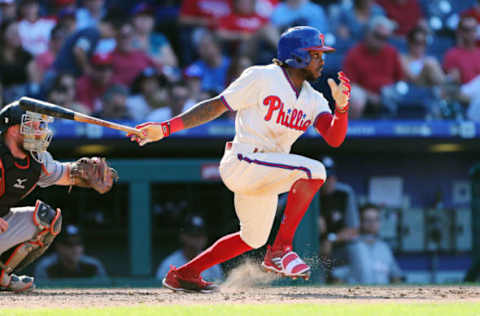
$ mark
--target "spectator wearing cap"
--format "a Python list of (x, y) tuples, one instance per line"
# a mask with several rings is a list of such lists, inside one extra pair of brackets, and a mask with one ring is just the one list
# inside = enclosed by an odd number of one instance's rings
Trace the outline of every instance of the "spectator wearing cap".
[(119, 83), (129, 87), (132, 84), (134, 80), (145, 68), (150, 67), (156, 68), (159, 72), (161, 67), (152, 60), (153, 59), (143, 51), (134, 47), (133, 43), (134, 35), (133, 27), (131, 23), (124, 23), (118, 32), (116, 40), (117, 44), (115, 49), (112, 53), (113, 79), (115, 83)]
[[(358, 208), (356, 202), (354, 191), (349, 185), (339, 182), (336, 172), (335, 163), (331, 157), (326, 156), (322, 158), (322, 162), (326, 169), (327, 174), (327, 178), (324, 184), (319, 191), (320, 209), (320, 216), (319, 220), (320, 232), (320, 254), (339, 265), (343, 265), (348, 264), (355, 246), (352, 242), (358, 237), (358, 229), (360, 224)], [(332, 276), (327, 272), (327, 281), (333, 281)]]
[[(179, 239), (180, 239), (181, 248), (175, 251), (162, 261), (157, 270), (156, 275), (157, 279), (162, 280), (170, 269), (170, 266), (181, 266), (195, 257), (207, 246), (208, 237), (204, 220), (200, 215), (188, 215), (185, 219), (180, 231)], [(204, 271), (200, 274), (205, 280), (210, 281), (222, 280), (224, 275), (220, 265), (216, 265)]]
[(54, 253), (40, 260), (35, 267), (34, 275), (38, 279), (51, 279), (74, 278), (108, 278), (107, 273), (102, 263), (97, 259), (84, 254), (84, 246), (82, 237), (77, 226), (73, 225), (67, 225), (62, 231), (56, 239), (54, 243), (55, 249)]
[(344, 61), (343, 69), (346, 75), (351, 79), (352, 87), (350, 105), (350, 117), (356, 119), (360, 118), (366, 113), (373, 116), (377, 116), (385, 112), (380, 101), (381, 92), (382, 88), (402, 80), (404, 76), (399, 53), (392, 45), (388, 44), (388, 40), (391, 36), (394, 29), (394, 24), (387, 18), (383, 16), (377, 16), (372, 19), (368, 25), (366, 35), (363, 41), (353, 47), (348, 51)]
[(48, 50), (51, 32), (56, 24), (56, 20), (52, 18), (46, 18), (40, 17), (38, 0), (22, 0), (19, 5), (20, 19), (18, 27), (23, 48), (35, 56)]
[(94, 115), (108, 120), (115, 120), (119, 121), (132, 120), (132, 118), (129, 113), (128, 108), (126, 104), (126, 100), (128, 95), (128, 89), (124, 86), (120, 84), (114, 84), (110, 86), (102, 97), (102, 110)]
[(285, 0), (277, 5), (271, 16), (271, 21), (274, 26), (278, 28), (281, 32), (293, 26), (305, 25), (314, 27), (324, 34), (328, 32), (330, 24), (324, 10), (320, 5), (308, 0)]
[(196, 38), (195, 42), (200, 58), (188, 67), (187, 72), (190, 67), (197, 67), (202, 73), (202, 91), (214, 91), (219, 94), (226, 86), (227, 73), (231, 62), (230, 58), (222, 54), (220, 43), (218, 41), (211, 32), (204, 29), (197, 32), (195, 38)]
[(102, 109), (102, 103), (101, 98), (113, 83), (112, 57), (111, 54), (95, 54), (92, 58), (91, 65), (92, 63), (92, 70), (90, 74), (86, 74), (79, 78), (76, 83), (76, 100), (89, 108), (90, 112), (100, 112)]
[(94, 28), (98, 27), (100, 22), (106, 14), (105, 0), (84, 0), (82, 8), (77, 9), (76, 14), (77, 30), (81, 30), (89, 28)]
[(0, 82), (3, 95), (3, 104), (9, 103), (27, 94), (35, 94), (39, 92), (39, 78), (35, 63), (32, 55), (22, 47), (18, 31), (18, 23), (12, 20), (3, 22), (0, 26)]
[(406, 36), (411, 29), (422, 23), (424, 23), (423, 18), (423, 14), (418, 0), (375, 0), (381, 6), (382, 6), (385, 11), (388, 18), (395, 22), (397, 26), (395, 30), (395, 35)]
[(185, 111), (192, 107), (197, 103), (202, 100), (209, 99), (213, 97), (217, 94), (215, 91), (206, 91), (202, 90), (202, 81), (203, 73), (201, 68), (194, 65), (185, 69), (184, 74), (184, 81), (187, 88), (189, 97), (187, 101), (185, 102), (184, 106), (183, 111)]
[(15, 0), (0, 0), (0, 23), (2, 23), (6, 21), (12, 21), (17, 19), (17, 9)]
[(166, 120), (171, 117), (171, 112), (169, 106), (169, 96), (167, 79), (162, 75), (157, 72), (154, 68), (148, 67), (139, 74), (134, 81), (131, 89), (132, 95), (127, 98), (126, 103), (131, 117), (136, 121), (144, 121), (149, 113), (155, 110), (159, 110), (163, 109), (163, 116)]
[(158, 32), (153, 32), (154, 24), (154, 8), (145, 2), (143, 2), (134, 7), (133, 14), (133, 18), (132, 22), (134, 30), (133, 46), (141, 50), (147, 54), (159, 65), (171, 67), (177, 67), (178, 63), (177, 58), (167, 38), (162, 34)]
[(100, 40), (108, 38), (114, 38), (119, 28), (125, 22), (125, 15), (121, 12), (111, 9), (103, 18), (98, 25), (98, 27), (90, 27), (77, 31), (67, 38), (59, 52), (53, 66), (55, 72), (59, 73), (64, 72), (69, 72), (73, 73), (78, 77), (84, 74), (91, 74), (92, 70), (90, 62), (91, 57), (98, 51)]

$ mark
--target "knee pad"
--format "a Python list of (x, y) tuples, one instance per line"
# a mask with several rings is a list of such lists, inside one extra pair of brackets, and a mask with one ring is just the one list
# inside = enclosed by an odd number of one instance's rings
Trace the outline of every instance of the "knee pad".
[(9, 273), (20, 271), (43, 254), (51, 244), (56, 236), (60, 233), (62, 220), (60, 208), (54, 209), (47, 204), (37, 199), (33, 216), (33, 221), (40, 231), (30, 240), (28, 240), (12, 248), (2, 255), (2, 259), (5, 259), (4, 263), (0, 261), (0, 269), (3, 269), (2, 274), (4, 273), (11, 274)]

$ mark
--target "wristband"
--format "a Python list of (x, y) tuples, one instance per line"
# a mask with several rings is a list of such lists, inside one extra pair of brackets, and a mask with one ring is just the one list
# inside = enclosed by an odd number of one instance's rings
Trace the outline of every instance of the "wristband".
[(348, 112), (349, 107), (348, 103), (344, 108), (340, 110), (340, 109), (337, 108), (339, 107), (335, 107), (335, 111), (340, 114), (342, 114)]
[(180, 131), (184, 129), (183, 121), (180, 117), (176, 117), (172, 119), (161, 123), (160, 124), (161, 126), (163, 131), (164, 137), (167, 137), (172, 134), (176, 132)]

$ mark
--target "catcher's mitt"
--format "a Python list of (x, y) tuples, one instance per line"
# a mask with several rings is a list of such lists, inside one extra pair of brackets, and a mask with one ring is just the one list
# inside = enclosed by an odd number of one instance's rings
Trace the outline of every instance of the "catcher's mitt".
[(117, 171), (109, 166), (105, 158), (94, 157), (90, 158), (84, 157), (73, 163), (70, 169), (70, 176), (72, 185), (76, 185), (84, 187), (90, 187), (102, 194), (108, 192), (111, 188), (114, 182), (118, 181), (118, 175)]

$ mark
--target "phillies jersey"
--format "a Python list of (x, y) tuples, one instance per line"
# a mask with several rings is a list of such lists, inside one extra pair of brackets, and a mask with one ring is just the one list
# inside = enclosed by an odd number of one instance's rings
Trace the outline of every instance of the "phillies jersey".
[(233, 143), (240, 143), (251, 144), (265, 152), (276, 152), (289, 153), (293, 143), (314, 123), (317, 116), (325, 112), (331, 113), (328, 102), (321, 93), (312, 88), (308, 82), (304, 81), (301, 90), (297, 91), (284, 69), (276, 64), (272, 64), (265, 66), (255, 66), (247, 68), (244, 72), (221, 93), (221, 99), (230, 110), (237, 111), (235, 122), (236, 134)]

